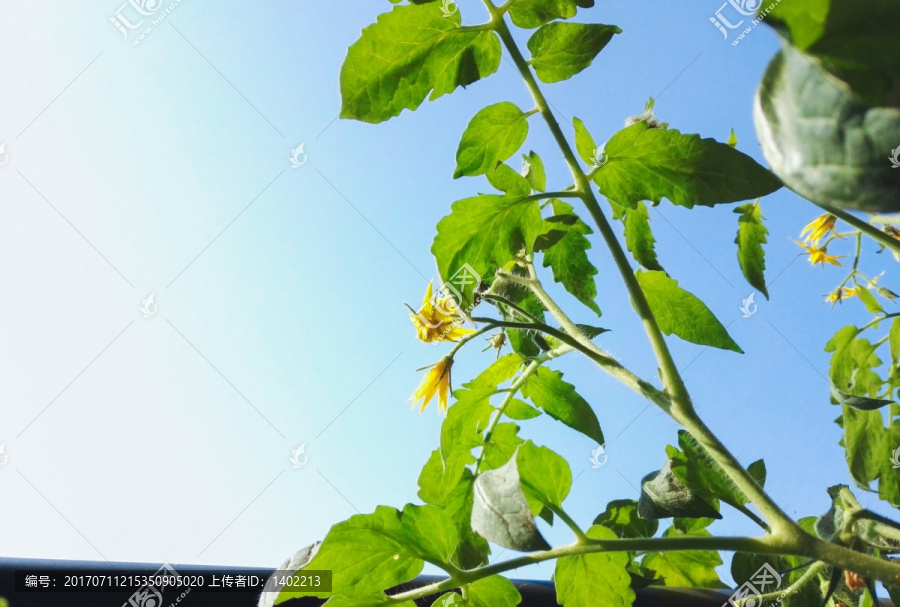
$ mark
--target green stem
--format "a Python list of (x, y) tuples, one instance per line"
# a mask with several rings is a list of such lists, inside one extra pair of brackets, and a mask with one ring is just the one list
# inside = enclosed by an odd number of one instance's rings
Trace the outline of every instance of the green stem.
[(506, 408), (518, 392), (521, 387), (527, 380), (544, 362), (563, 355), (574, 349), (568, 345), (564, 345), (543, 353), (532, 361), (512, 383), (485, 431), (484, 445), (481, 450), (476, 460), (474, 468), (476, 477), (480, 471), (480, 467), (495, 429), (503, 415)]
[[(791, 595), (798, 591), (815, 577), (820, 572), (828, 565), (822, 562), (816, 562), (809, 566), (806, 572), (792, 584), (782, 591), (775, 591), (757, 596), (749, 597), (742, 599), (736, 599), (736, 603), (742, 605), (746, 602), (752, 600), (757, 600), (766, 601), (774, 599), (782, 599)], [(755, 604), (760, 605), (757, 601)]]
[[(572, 149), (504, 20), (500, 19), (496, 22), (497, 32), (509, 52), (537, 106), (540, 110), (570, 169), (583, 201), (596, 224), (624, 281), (634, 307), (642, 322), (658, 361), (666, 392), (670, 395), (670, 414), (689, 431), (723, 468), (735, 484), (764, 515), (774, 530), (799, 528), (764, 491), (695, 413), (689, 394), (643, 291), (633, 271), (629, 261), (616, 235), (604, 214)], [(484, 0), (494, 16), (496, 10), (489, 0)]]
[(559, 507), (549, 504), (544, 505), (561, 519), (572, 531), (576, 537), (576, 543), (581, 544), (586, 544), (590, 542), (590, 540), (575, 520), (571, 518), (565, 510)]
[(824, 204), (812, 202), (834, 216), (864, 233), (880, 244), (881, 244), (895, 252), (900, 253), (900, 242), (876, 227), (844, 210), (839, 208)]
[(764, 530), (768, 531), (769, 527), (764, 520), (763, 520), (755, 513), (745, 506), (732, 506), (736, 509), (742, 513), (759, 526)]

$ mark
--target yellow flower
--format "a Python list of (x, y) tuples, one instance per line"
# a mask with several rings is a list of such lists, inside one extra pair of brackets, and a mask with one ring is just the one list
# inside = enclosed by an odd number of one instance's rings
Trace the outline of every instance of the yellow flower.
[(850, 288), (840, 287), (837, 289), (829, 293), (826, 298), (825, 302), (831, 303), (833, 304), (838, 303), (845, 299), (855, 296), (858, 296), (859, 292), (859, 287)]
[(453, 362), (452, 358), (447, 357), (442, 359), (432, 367), (425, 376), (410, 399), (414, 401), (414, 407), (420, 399), (423, 400), (420, 411), (424, 411), (430, 401), (437, 393), (439, 411), (446, 412), (448, 404), (448, 398), (450, 391), (450, 370)]
[(827, 213), (818, 217), (805, 226), (800, 236), (802, 237), (809, 231), (809, 235), (804, 240), (804, 242), (811, 243), (816, 246), (823, 237), (830, 232), (842, 238), (834, 229), (836, 217)]
[(423, 342), (454, 341), (475, 331), (460, 326), (461, 322), (456, 302), (453, 297), (447, 296), (433, 299), (433, 285), (430, 281), (421, 307), (417, 314), (411, 314), (410, 318), (416, 329), (418, 338)]
[(832, 265), (841, 266), (842, 264), (836, 260), (847, 256), (834, 256), (828, 255), (826, 249), (822, 249), (815, 245), (810, 246), (795, 240), (796, 243), (806, 249), (809, 255), (809, 260), (812, 265), (828, 263)]

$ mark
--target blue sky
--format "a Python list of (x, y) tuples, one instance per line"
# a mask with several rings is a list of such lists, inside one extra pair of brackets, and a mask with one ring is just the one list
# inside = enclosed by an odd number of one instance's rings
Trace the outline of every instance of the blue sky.
[[(0, 469), (0, 556), (273, 566), (353, 513), (415, 501), (417, 473), (436, 444), (441, 420), (435, 409), (412, 413), (407, 399), (419, 380), (413, 370), (438, 359), (446, 348), (416, 342), (403, 303), (417, 304), (435, 271), (429, 252), (434, 226), (453, 201), (488, 187), (483, 178), (452, 180), (456, 142), (472, 115), (487, 104), (508, 100), (530, 108), (526, 91), (508, 61), (494, 77), (379, 126), (339, 120), (338, 75), (347, 47), (389, 2), (353, 0), (336, 3), (301, 0), (248, 3), (183, 0), (135, 47), (109, 22), (120, 3), (0, 3), (0, 142), (6, 141), (10, 161), (0, 169), (0, 404), (0, 436), (10, 460)], [(757, 295), (758, 313), (742, 319), (740, 304), (753, 290), (740, 275), (733, 242), (737, 223), (731, 207), (687, 211), (665, 203), (651, 213), (661, 261), (673, 277), (708, 303), (746, 353), (742, 356), (669, 340), (701, 415), (744, 463), (766, 457), (770, 492), (792, 515), (822, 514), (828, 507), (827, 485), (849, 482), (828, 395), (826, 341), (836, 328), (868, 318), (857, 301), (830, 310), (820, 299), (844, 277), (839, 270), (811, 268), (790, 240), (818, 210), (785, 189), (761, 201), (770, 231), (766, 265), (771, 301)], [(733, 127), (741, 150), (762, 161), (750, 116), (755, 87), (778, 45), (772, 32), (761, 26), (734, 47), (709, 22), (719, 3), (605, 0), (578, 19), (619, 25), (623, 30), (584, 74), (544, 90), (565, 127), (580, 116), (600, 143), (654, 96), (658, 117), (680, 130), (725, 140)], [(607, 438), (608, 465), (591, 469), (589, 440), (543, 418), (523, 424), (522, 435), (554, 448), (571, 460), (575, 480), (568, 508), (586, 524), (612, 499), (634, 497), (642, 476), (662, 466), (665, 444), (676, 441), (674, 423), (582, 360), (568, 356), (558, 366), (596, 409)], [(603, 326), (615, 329), (598, 341), (642, 376), (655, 377), (652, 355), (608, 256), (594, 239)], [(526, 146), (542, 154), (554, 188), (568, 185), (566, 169), (536, 116)], [(478, 372), (494, 356), (474, 347), (454, 369), (457, 384)], [(753, 533), (752, 525), (730, 510), (714, 530), (720, 533)], [(889, 269), (883, 284), (892, 287), (893, 260), (867, 247), (869, 270)], [(479, 1), (461, 0), (460, 9), (470, 23), (484, 18)], [(580, 322), (598, 322), (574, 300), (554, 288)], [(303, 442), (309, 463), (293, 470), (288, 457)], [(308, 160), (291, 169), (290, 152), (304, 142)], [(158, 313), (144, 319), (139, 307), (154, 292)], [(568, 541), (567, 530), (545, 530), (552, 542)], [(549, 565), (519, 574), (549, 577)]]

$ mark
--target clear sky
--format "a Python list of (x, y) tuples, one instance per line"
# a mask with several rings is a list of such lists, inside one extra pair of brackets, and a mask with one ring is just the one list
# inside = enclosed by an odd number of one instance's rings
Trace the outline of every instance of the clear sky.
[[(403, 303), (418, 304), (435, 270), (429, 251), (435, 225), (455, 200), (488, 188), (483, 178), (452, 180), (456, 144), (469, 119), (481, 106), (505, 100), (530, 108), (528, 95), (508, 61), (493, 78), (378, 126), (339, 120), (338, 74), (347, 48), (389, 3), (385, 0), (235, 2), (182, 0), (135, 46), (110, 22), (121, 2), (0, 2), (0, 143), (5, 142), (9, 160), (0, 170), (0, 435), (9, 459), (0, 469), (0, 556), (272, 566), (352, 514), (416, 500), (418, 472), (437, 442), (441, 418), (434, 407), (419, 415), (407, 401), (419, 378), (413, 370), (437, 360), (447, 348), (417, 343)], [(753, 290), (740, 275), (733, 242), (737, 224), (731, 206), (687, 211), (665, 203), (651, 212), (661, 262), (680, 283), (706, 301), (746, 352), (743, 356), (669, 340), (700, 412), (743, 462), (766, 457), (770, 493), (793, 515), (819, 514), (828, 509), (827, 485), (849, 482), (828, 393), (826, 340), (839, 327), (868, 318), (856, 300), (831, 310), (820, 301), (844, 277), (840, 270), (810, 268), (791, 239), (817, 210), (785, 189), (761, 201), (770, 231), (767, 259), (770, 302), (757, 293), (758, 312), (744, 319), (738, 307)], [(733, 47), (709, 21), (719, 1), (600, 0), (578, 19), (613, 24), (624, 29), (584, 74), (545, 90), (562, 123), (577, 115), (604, 142), (653, 95), (659, 117), (674, 128), (724, 141), (733, 127), (741, 150), (762, 161), (750, 116), (755, 87), (779, 43), (763, 25)], [(608, 464), (595, 470), (587, 460), (595, 444), (548, 419), (524, 422), (521, 433), (566, 455), (576, 476), (568, 508), (586, 525), (613, 498), (636, 498), (641, 477), (662, 466), (665, 445), (676, 441), (674, 423), (582, 360), (570, 356), (558, 364), (596, 410), (607, 439)], [(555, 288), (578, 319), (615, 329), (598, 341), (643, 376), (655, 377), (654, 359), (608, 257), (594, 239), (602, 320)], [(543, 125), (534, 117), (526, 147), (542, 154), (553, 188), (568, 186), (568, 174)], [(475, 346), (453, 370), (456, 383), (466, 380), (493, 359)], [(753, 533), (754, 527), (723, 505), (726, 519), (713, 528), (720, 533)], [(461, 0), (461, 12), (473, 24), (485, 17), (478, 0)], [(892, 258), (867, 258), (889, 268), (884, 284), (898, 291)], [(294, 470), (290, 452), (305, 442), (306, 465)], [(569, 541), (567, 529), (544, 529), (551, 542)], [(289, 157), (303, 143), (306, 163), (293, 169)], [(152, 292), (156, 313), (146, 319), (139, 308)], [(549, 578), (549, 565), (518, 574)]]

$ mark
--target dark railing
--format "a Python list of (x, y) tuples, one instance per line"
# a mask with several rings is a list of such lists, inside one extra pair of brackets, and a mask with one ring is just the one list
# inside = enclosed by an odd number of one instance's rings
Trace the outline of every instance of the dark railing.
[[(0, 596), (8, 599), (10, 607), (169, 607), (182, 593), (182, 589), (164, 592), (161, 603), (149, 594), (133, 603), (128, 602), (134, 591), (114, 591), (44, 592), (32, 591), (16, 592), (16, 572), (44, 573), (50, 575), (66, 572), (101, 571), (112, 573), (132, 570), (152, 575), (160, 569), (160, 565), (141, 563), (122, 563), (0, 558)], [(720, 607), (727, 602), (730, 592), (688, 589), (652, 587), (640, 590), (635, 605), (639, 607)], [(230, 590), (226, 592), (197, 591), (188, 593), (176, 606), (180, 607), (256, 607), (260, 594), (258, 590)], [(514, 580), (523, 598), (522, 607), (557, 607), (553, 583), (544, 581)], [(275, 569), (269, 568), (214, 567), (176, 564), (171, 566), (181, 575), (213, 570), (221, 574), (269, 576)], [(430, 576), (421, 576), (397, 589), (409, 589), (431, 583), (441, 578)], [(323, 604), (324, 600), (307, 598), (288, 602), (288, 606), (309, 607)], [(419, 606), (430, 607), (437, 596), (417, 602)], [(599, 602), (596, 607), (606, 607)]]

